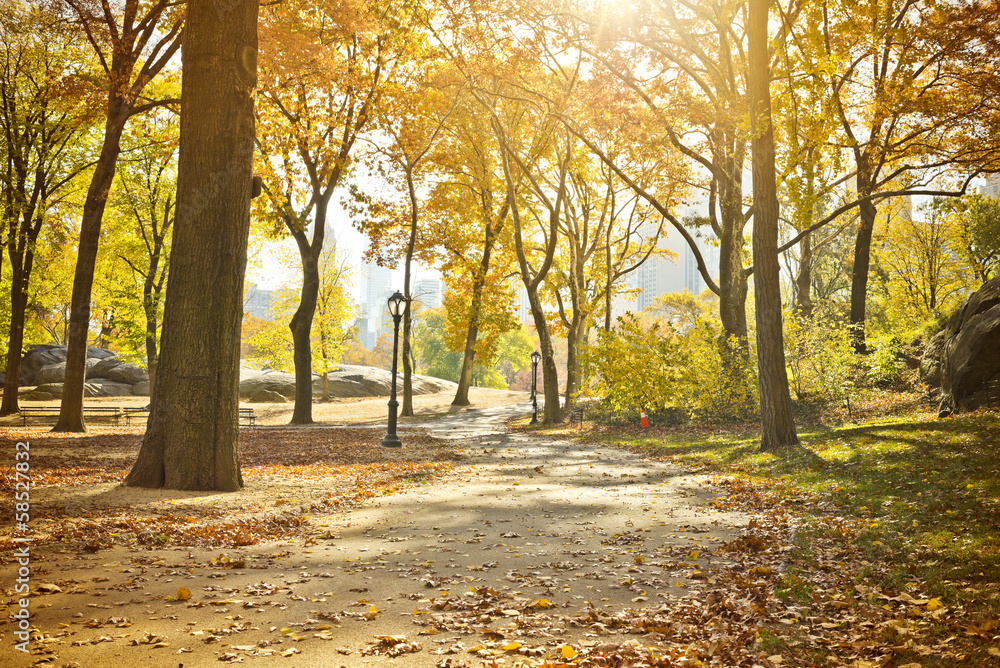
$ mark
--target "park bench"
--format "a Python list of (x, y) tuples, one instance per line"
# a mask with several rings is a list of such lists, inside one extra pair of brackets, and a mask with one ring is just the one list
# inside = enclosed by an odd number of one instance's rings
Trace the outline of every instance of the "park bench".
[[(138, 408), (124, 408), (124, 414), (127, 426), (131, 426), (132, 420), (147, 420), (149, 413), (149, 406)], [(240, 424), (246, 426), (255, 426), (256, 422), (256, 417), (253, 408), (239, 408), (239, 415)]]
[[(117, 406), (83, 406), (83, 415), (85, 419), (103, 419), (112, 420), (116, 426), (119, 425), (121, 419), (124, 415), (121, 408)], [(26, 426), (29, 419), (39, 419), (58, 418), (60, 411), (60, 407), (50, 406), (35, 407), (23, 407), (19, 410), (22, 420), (22, 426)]]

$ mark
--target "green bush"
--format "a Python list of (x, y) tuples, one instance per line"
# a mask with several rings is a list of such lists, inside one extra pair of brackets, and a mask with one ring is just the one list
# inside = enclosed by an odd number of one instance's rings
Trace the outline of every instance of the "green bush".
[(857, 382), (856, 358), (849, 331), (834, 319), (818, 314), (812, 318), (805, 318), (789, 313), (784, 318), (784, 338), (790, 390), (798, 402), (844, 402), (847, 394), (853, 392)]
[(645, 409), (649, 417), (676, 424), (692, 417), (709, 421), (753, 419), (757, 414), (756, 376), (752, 350), (735, 342), (721, 341), (718, 324), (701, 318), (683, 334), (657, 320), (645, 326), (633, 313), (618, 318), (613, 331), (599, 333), (597, 342), (588, 348), (584, 357), (584, 368), (589, 380), (589, 392), (598, 397), (609, 418), (635, 419), (640, 409)]

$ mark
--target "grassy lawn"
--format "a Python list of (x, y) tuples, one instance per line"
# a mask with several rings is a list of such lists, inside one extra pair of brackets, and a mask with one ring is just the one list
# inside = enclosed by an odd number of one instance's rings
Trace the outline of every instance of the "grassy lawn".
[(762, 652), (783, 655), (784, 665), (919, 666), (1000, 666), (1000, 416), (990, 411), (938, 420), (927, 412), (912, 412), (839, 427), (813, 426), (800, 428), (801, 445), (761, 454), (755, 434), (737, 430), (683, 431), (594, 428), (580, 437), (639, 451), (645, 456), (675, 463), (684, 470), (707, 474), (726, 491), (717, 500), (718, 506), (741, 508), (767, 517), (790, 517), (793, 530), (786, 532), (781, 566), (772, 581), (773, 595), (787, 607), (783, 617), (762, 620), (758, 638)]

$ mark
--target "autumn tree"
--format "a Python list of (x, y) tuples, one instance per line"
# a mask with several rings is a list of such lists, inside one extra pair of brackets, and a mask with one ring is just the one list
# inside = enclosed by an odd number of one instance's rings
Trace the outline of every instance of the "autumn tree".
[(148, 425), (138, 457), (124, 484), (129, 486), (179, 489), (233, 491), (242, 488), (238, 446), (239, 337), (253, 185), (254, 105), (257, 71), (257, 0), (239, 0), (223, 6), (206, 0), (195, 0), (189, 3), (185, 34), (176, 210), (157, 380)]
[(87, 69), (92, 63), (78, 43), (79, 35), (57, 15), (40, 6), (8, 4), (0, 11), (0, 127), (4, 137), (0, 178), (1, 237), (10, 264), (8, 332), (6, 344), (6, 372), (0, 416), (17, 412), (20, 366), (33, 271), (43, 228), (59, 220), (51, 211), (78, 187), (76, 181), (91, 164), (85, 141), (95, 119), (90, 107), (94, 102), (85, 83), (91, 74)]
[[(425, 47), (419, 50), (421, 63), (410, 63), (392, 91), (392, 104), (379, 109), (377, 126), (380, 134), (388, 135), (392, 142), (374, 152), (377, 157), (387, 159), (401, 178), (406, 201), (406, 228), (403, 261), (403, 295), (407, 304), (402, 320), (403, 329), (401, 350), (403, 373), (403, 400), (401, 410), (403, 416), (413, 416), (411, 341), (413, 317), (411, 286), (411, 276), (417, 251), (418, 233), (421, 221), (421, 206), (418, 189), (426, 169), (425, 164), (440, 140), (446, 122), (460, 101), (461, 87), (453, 72), (442, 70), (438, 58)], [(468, 384), (464, 374), (459, 382), (458, 397), (463, 393), (463, 378), (466, 396), (468, 391)], [(410, 36), (411, 48), (416, 48), (416, 37)], [(399, 109), (406, 109), (401, 115)]]
[(258, 139), (267, 208), (272, 219), (295, 240), (301, 258), (303, 279), (299, 306), (289, 325), (295, 345), (296, 398), (291, 424), (312, 423), (312, 355), (310, 339), (320, 286), (319, 260), (328, 230), (328, 209), (333, 194), (350, 171), (356, 143), (369, 124), (392, 80), (411, 29), (403, 14), (384, 11), (379, 5), (360, 2), (343, 5), (323, 4), (305, 13), (296, 4), (280, 3), (267, 6), (262, 22), (265, 48), (262, 54)]
[(802, 66), (813, 78), (824, 83), (834, 113), (839, 122), (842, 146), (854, 162), (855, 200), (860, 214), (854, 248), (850, 322), (857, 351), (865, 350), (866, 305), (873, 235), (879, 202), (887, 196), (906, 194), (945, 194), (949, 189), (933, 185), (945, 171), (958, 170), (973, 174), (996, 157), (996, 144), (978, 121), (993, 116), (995, 88), (976, 84), (975, 71), (996, 71), (995, 35), (986, 26), (995, 24), (995, 4), (972, 2), (954, 6), (916, 0), (870, 0), (805, 5), (798, 26), (800, 43), (811, 43), (816, 56)]
[(112, 205), (119, 218), (108, 230), (116, 239), (106, 250), (114, 253), (114, 258), (128, 268), (128, 280), (119, 282), (115, 288), (129, 300), (126, 323), (119, 319), (118, 326), (127, 337), (138, 340), (145, 357), (151, 385), (155, 383), (158, 354), (159, 326), (162, 314), (162, 302), (167, 278), (169, 245), (174, 217), (176, 169), (177, 126), (174, 117), (167, 112), (147, 114), (132, 121), (132, 131), (123, 138), (124, 150), (116, 176), (117, 187), (112, 194)]
[(86, 428), (82, 412), (92, 290), (103, 217), (121, 148), (122, 136), (129, 118), (166, 103), (167, 98), (159, 96), (150, 83), (169, 63), (180, 47), (184, 17), (184, 4), (175, 0), (126, 0), (112, 4), (96, 0), (63, 0), (68, 13), (82, 30), (104, 73), (105, 111), (103, 141), (87, 193), (81, 221), (71, 308), (65, 378), (59, 418), (53, 430), (83, 432)]

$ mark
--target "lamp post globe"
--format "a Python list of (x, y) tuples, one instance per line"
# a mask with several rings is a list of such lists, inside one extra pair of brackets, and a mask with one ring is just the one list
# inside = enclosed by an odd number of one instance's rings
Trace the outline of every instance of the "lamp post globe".
[(388, 405), (389, 410), (388, 417), (387, 433), (381, 444), (384, 447), (401, 447), (402, 444), (396, 433), (398, 403), (396, 398), (397, 390), (397, 366), (399, 326), (401, 318), (406, 308), (407, 302), (406, 298), (397, 290), (388, 300), (388, 310), (394, 321), (394, 334), (393, 341), (391, 393)]

